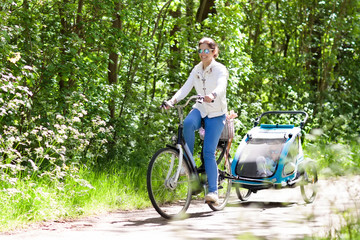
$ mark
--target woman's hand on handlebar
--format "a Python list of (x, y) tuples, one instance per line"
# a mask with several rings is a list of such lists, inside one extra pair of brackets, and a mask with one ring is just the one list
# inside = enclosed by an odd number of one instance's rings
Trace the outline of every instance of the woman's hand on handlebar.
[(165, 109), (167, 110), (173, 107), (174, 107), (175, 104), (174, 101), (170, 100), (166, 101), (167, 100), (164, 100), (160, 107), (161, 109)]
[(204, 96), (204, 97), (203, 101), (209, 103), (210, 103), (214, 102), (214, 98), (212, 94), (208, 95)]

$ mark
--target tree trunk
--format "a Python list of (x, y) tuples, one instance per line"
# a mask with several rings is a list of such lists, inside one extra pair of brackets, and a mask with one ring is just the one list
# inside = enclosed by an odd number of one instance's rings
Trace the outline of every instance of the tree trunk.
[(84, 0), (79, 0), (78, 5), (77, 11), (77, 15), (75, 25), (75, 31), (79, 37), (81, 37), (83, 33), (82, 30), (83, 30), (82, 23), (82, 17), (81, 13), (83, 8), (84, 2), (83, 4)]
[[(64, 60), (65, 54), (66, 56), (65, 47), (65, 37), (67, 32), (68, 24), (65, 17), (65, 11), (63, 8), (67, 3), (69, 1), (65, 0), (63, 1), (63, 5), (60, 4), (59, 9), (59, 14), (60, 18), (61, 26), (60, 32), (63, 37), (61, 38), (60, 43), (62, 47), (60, 49), (61, 54), (60, 59), (61, 65), (65, 64)], [(60, 92), (64, 91), (65, 87), (65, 77), (61, 70), (60, 70), (58, 74), (59, 78), (59, 88)]]
[[(117, 73), (118, 65), (118, 53), (113, 50), (117, 48), (112, 48), (111, 47), (109, 56), (108, 73), (108, 81), (110, 85), (117, 84), (118, 82), (118, 71)], [(112, 27), (120, 31), (122, 28), (122, 22), (120, 18), (120, 15), (118, 14), (120, 10), (120, 1), (116, 4), (115, 9), (115, 14), (114, 19), (112, 23)], [(115, 111), (116, 109), (114, 100), (111, 98), (108, 106), (110, 113), (110, 118), (113, 119), (115, 118)]]
[[(173, 28), (170, 32), (170, 36), (174, 39), (174, 43), (170, 46), (170, 56), (168, 61), (169, 73), (169, 78), (171, 83), (175, 83), (176, 79), (177, 81), (179, 79), (175, 75), (179, 72), (180, 64), (180, 50), (178, 46), (178, 41), (176, 37), (177, 32), (181, 31), (180, 30), (180, 26), (176, 23)], [(174, 19), (180, 19), (181, 15), (181, 11), (179, 5), (176, 11), (170, 11), (170, 14)], [(174, 21), (177, 22), (176, 20)]]
[(197, 22), (201, 22), (200, 23), (207, 18), (209, 13), (211, 13), (216, 14), (215, 3), (215, 1), (213, 0), (200, 0), (200, 5), (196, 16)]

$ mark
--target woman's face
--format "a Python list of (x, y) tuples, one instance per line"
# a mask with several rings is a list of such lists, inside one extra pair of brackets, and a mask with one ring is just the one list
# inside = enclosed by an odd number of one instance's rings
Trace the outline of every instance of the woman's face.
[(208, 44), (204, 43), (199, 46), (199, 56), (201, 60), (206, 66), (209, 65), (214, 57), (214, 53), (213, 49), (210, 48)]

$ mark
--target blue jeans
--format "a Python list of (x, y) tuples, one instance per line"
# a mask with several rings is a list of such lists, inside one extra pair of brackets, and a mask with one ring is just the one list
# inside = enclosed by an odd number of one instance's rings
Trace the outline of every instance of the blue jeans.
[[(216, 161), (215, 157), (215, 153), (218, 142), (225, 124), (226, 117), (225, 114), (218, 117), (210, 118), (206, 117), (204, 118), (205, 128), (205, 133), (203, 149), (203, 153), (205, 165), (205, 170), (207, 175), (209, 187), (209, 192), (217, 192), (218, 178), (218, 170)], [(185, 119), (183, 124), (184, 128), (183, 131), (184, 139), (190, 150), (192, 154), (194, 150), (195, 136), (195, 131), (201, 127), (201, 115), (198, 109), (193, 109), (188, 115)]]

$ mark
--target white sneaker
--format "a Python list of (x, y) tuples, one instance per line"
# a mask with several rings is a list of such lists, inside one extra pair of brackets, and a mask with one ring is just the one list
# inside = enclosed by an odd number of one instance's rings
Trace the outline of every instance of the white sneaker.
[(186, 170), (184, 166), (182, 166), (180, 170), (180, 174), (179, 172), (180, 176), (185, 176), (186, 174)]
[(218, 199), (218, 194), (214, 192), (212, 192), (208, 193), (205, 197), (205, 203), (210, 204), (218, 205), (219, 197)]

